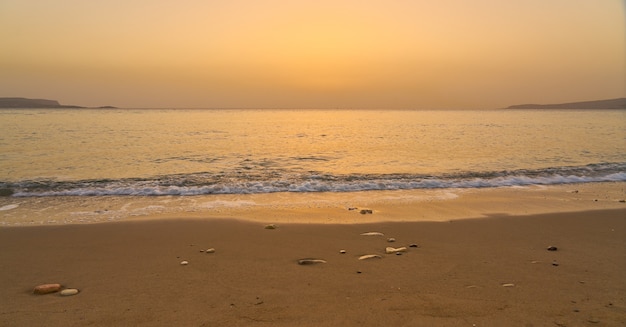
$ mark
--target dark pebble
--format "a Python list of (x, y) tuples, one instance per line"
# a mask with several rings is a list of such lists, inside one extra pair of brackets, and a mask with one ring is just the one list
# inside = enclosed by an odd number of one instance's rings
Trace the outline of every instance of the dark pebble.
[(546, 249), (549, 251), (557, 251), (558, 248), (555, 246), (550, 246)]

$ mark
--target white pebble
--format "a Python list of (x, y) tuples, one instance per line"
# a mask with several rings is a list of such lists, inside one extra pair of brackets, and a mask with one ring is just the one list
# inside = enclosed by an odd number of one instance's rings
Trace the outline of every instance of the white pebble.
[(504, 287), (514, 287), (515, 285), (511, 283), (506, 283), (501, 285)]
[(396, 248), (390, 247), (386, 247), (386, 250), (385, 250), (387, 254), (390, 254), (402, 252), (406, 252), (407, 250), (407, 248), (405, 247)]
[(215, 253), (216, 250), (214, 248), (210, 248), (205, 251), (207, 253)]
[(382, 236), (385, 234), (378, 232), (368, 232), (364, 233), (360, 234), (360, 235), (365, 236)]
[(79, 293), (79, 289), (69, 288), (61, 291), (60, 294), (62, 296), (70, 296), (75, 295)]
[(373, 254), (367, 254), (369, 255), (364, 255), (359, 257), (358, 260), (366, 260), (368, 259), (379, 258), (380, 260), (381, 256)]
[(182, 261), (181, 260), (180, 265), (187, 265), (190, 263), (187, 261)]

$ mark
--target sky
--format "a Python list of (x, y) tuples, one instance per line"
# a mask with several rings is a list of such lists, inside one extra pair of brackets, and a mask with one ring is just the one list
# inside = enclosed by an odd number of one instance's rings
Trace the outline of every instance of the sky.
[(524, 103), (556, 103), (626, 97), (626, 6), (624, 0), (393, 0), (118, 0), (96, 1), (74, 0), (0, 0), (0, 97), (23, 97), (53, 99), (65, 104), (88, 106), (109, 105), (132, 108), (338, 108), (489, 109)]

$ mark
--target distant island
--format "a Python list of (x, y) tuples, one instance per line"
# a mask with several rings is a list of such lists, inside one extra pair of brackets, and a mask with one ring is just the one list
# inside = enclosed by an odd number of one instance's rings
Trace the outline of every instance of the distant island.
[[(76, 108), (74, 109), (87, 108), (86, 107), (71, 105), (61, 105), (58, 101), (54, 100), (42, 99), (34, 99), (15, 97), (0, 97), (0, 108)], [(115, 109), (117, 107), (108, 106), (96, 107), (99, 108), (111, 108)]]
[(529, 104), (515, 105), (507, 107), (506, 109), (626, 109), (626, 98), (619, 98), (615, 99), (600, 100), (579, 102), (555, 104)]

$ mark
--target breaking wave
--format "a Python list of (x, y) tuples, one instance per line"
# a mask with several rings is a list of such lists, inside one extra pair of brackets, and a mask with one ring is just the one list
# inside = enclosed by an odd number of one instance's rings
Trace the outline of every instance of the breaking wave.
[(207, 173), (182, 174), (159, 176), (152, 178), (136, 178), (69, 181), (45, 180), (31, 180), (15, 182), (0, 182), (0, 195), (17, 197), (50, 196), (150, 196), (173, 195), (187, 196), (215, 194), (239, 194), (289, 192), (348, 192), (382, 190), (455, 188), (482, 188), (512, 186), (543, 185), (598, 182), (626, 181), (626, 163), (601, 163), (582, 166), (554, 167), (536, 170), (491, 171), (487, 172), (464, 172), (435, 175), (405, 174), (358, 174), (336, 175), (313, 172), (306, 173), (274, 170), (249, 174), (238, 171), (217, 174)]

